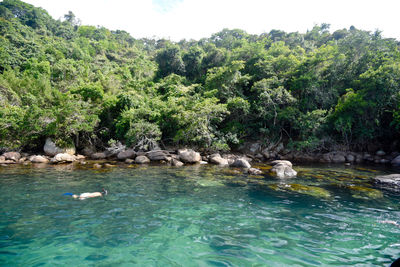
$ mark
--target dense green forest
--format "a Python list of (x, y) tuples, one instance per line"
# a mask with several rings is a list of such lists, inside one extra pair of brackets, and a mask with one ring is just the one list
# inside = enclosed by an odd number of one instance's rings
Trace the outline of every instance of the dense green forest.
[(283, 140), (288, 148), (306, 151), (321, 151), (341, 147), (347, 149), (362, 150), (372, 143), (390, 146), (399, 138), (400, 118), (400, 45), (397, 40), (383, 38), (379, 31), (372, 33), (351, 27), (330, 33), (328, 24), (317, 25), (306, 33), (291, 33), (275, 30), (259, 35), (252, 35), (238, 29), (232, 30), (225, 29), (205, 39), (174, 42), (163, 39), (135, 39), (123, 30), (111, 31), (103, 27), (83, 26), (71, 11), (61, 20), (55, 20), (44, 10), (17, 0), (4, 0), (0, 5), (0, 148), (32, 150), (41, 148), (46, 137), (53, 137), (60, 146), (74, 143), (80, 148), (90, 145), (100, 148), (118, 140), (132, 147), (139, 143), (150, 144), (154, 141), (173, 146), (191, 146), (212, 150), (230, 150), (247, 140), (257, 140), (266, 143)]

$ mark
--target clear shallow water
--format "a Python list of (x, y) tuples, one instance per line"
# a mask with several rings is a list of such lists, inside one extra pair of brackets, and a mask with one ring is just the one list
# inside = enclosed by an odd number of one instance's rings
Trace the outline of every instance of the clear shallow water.
[[(366, 169), (347, 169), (340, 167), (294, 167), (299, 171), (299, 177), (289, 182), (312, 187), (310, 192), (301, 187), (299, 191), (287, 189), (298, 187), (285, 185), (271, 177), (253, 177), (236, 173), (232, 170), (209, 166), (191, 166), (177, 169), (163, 166), (154, 166), (134, 168), (115, 168), (105, 171), (72, 168), (68, 166), (37, 168), (25, 167), (9, 167), (0, 169), (0, 266), (55, 266), (59, 265), (82, 266), (315, 266), (337, 265), (386, 266), (400, 256), (400, 227), (380, 222), (386, 220), (400, 221), (400, 195), (375, 188), (370, 184), (370, 178), (385, 171)], [(98, 191), (103, 187), (109, 190), (109, 195), (104, 198), (96, 198), (80, 201), (61, 195), (66, 192), (80, 193)], [(322, 193), (314, 188), (322, 188)]]

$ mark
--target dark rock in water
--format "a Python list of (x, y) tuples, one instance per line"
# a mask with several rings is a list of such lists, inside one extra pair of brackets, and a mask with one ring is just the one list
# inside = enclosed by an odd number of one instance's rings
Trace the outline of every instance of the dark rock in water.
[(250, 163), (245, 159), (243, 158), (239, 158), (237, 159), (230, 165), (231, 167), (246, 168), (251, 168), (251, 167)]
[(3, 158), (4, 156), (6, 160), (12, 160), (17, 162), (21, 157), (20, 153), (18, 152), (7, 152), (3, 154)]
[(386, 188), (391, 190), (398, 191), (400, 190), (400, 174), (390, 174), (392, 175), (388, 175), (378, 176), (374, 178), (374, 179), (377, 184), (381, 185)]
[(105, 255), (99, 255), (93, 254), (88, 256), (84, 259), (86, 260), (89, 261), (98, 261), (103, 260), (109, 257)]

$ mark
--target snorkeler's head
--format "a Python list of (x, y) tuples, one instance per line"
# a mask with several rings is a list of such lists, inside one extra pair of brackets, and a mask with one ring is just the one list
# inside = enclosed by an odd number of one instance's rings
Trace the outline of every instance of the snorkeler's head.
[(107, 195), (108, 193), (108, 191), (103, 188), (101, 193), (104, 195)]

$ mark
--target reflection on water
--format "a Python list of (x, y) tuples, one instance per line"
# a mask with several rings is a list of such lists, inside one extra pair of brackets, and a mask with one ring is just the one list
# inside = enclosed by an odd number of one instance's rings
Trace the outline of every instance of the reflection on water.
[[(371, 178), (386, 171), (373, 168), (310, 166), (294, 166), (300, 172), (297, 178), (284, 181), (267, 176), (249, 176), (236, 169), (222, 168), (214, 166), (191, 166), (180, 168), (161, 166), (142, 166), (118, 167), (96, 170), (88, 166), (63, 165), (38, 168), (15, 166), (0, 169), (0, 266), (21, 266), (88, 265), (99, 266), (122, 265), (153, 266), (241, 266), (264, 265), (271, 266), (294, 265), (387, 265), (400, 256), (400, 227), (381, 221), (395, 221), (400, 223), (400, 211), (399, 194), (383, 191), (373, 186)], [(62, 194), (66, 192), (78, 193), (97, 191), (104, 187), (110, 192), (106, 197), (81, 201)]]

